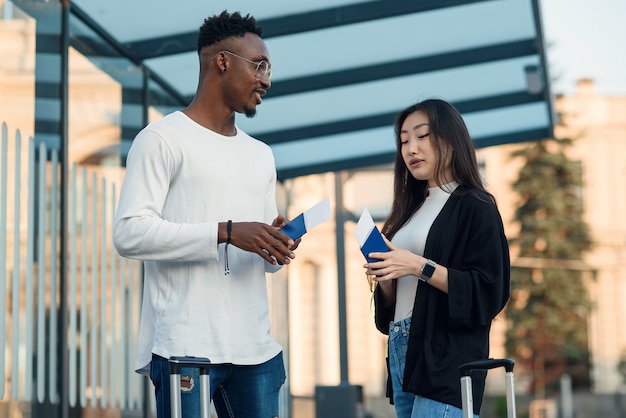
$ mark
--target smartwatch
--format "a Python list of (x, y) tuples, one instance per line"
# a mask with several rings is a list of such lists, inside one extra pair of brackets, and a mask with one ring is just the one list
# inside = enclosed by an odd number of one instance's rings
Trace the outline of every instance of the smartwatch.
[(420, 274), (419, 279), (423, 280), (423, 281), (427, 282), (431, 279), (436, 267), (436, 263), (434, 261), (427, 259), (425, 263), (422, 267), (420, 271)]

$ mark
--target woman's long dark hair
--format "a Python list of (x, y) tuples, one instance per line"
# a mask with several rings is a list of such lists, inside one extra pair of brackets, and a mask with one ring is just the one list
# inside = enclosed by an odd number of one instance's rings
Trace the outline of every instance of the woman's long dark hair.
[[(427, 115), (429, 122), (429, 138), (438, 158), (435, 170), (435, 178), (440, 185), (454, 181), (467, 188), (485, 192), (495, 202), (493, 196), (486, 191), (481, 179), (476, 158), (474, 146), (465, 123), (461, 115), (455, 107), (445, 101), (438, 99), (429, 99), (408, 107), (397, 115), (394, 122), (396, 145), (397, 150), (396, 154), (394, 172), (394, 195), (391, 212), (383, 226), (382, 231), (388, 239), (392, 238), (395, 234), (411, 217), (421, 206), (425, 200), (428, 193), (428, 181), (415, 179), (406, 167), (401, 151), (400, 131), (405, 120), (411, 114), (421, 111)], [(445, 160), (451, 151), (452, 180), (445, 177)]]

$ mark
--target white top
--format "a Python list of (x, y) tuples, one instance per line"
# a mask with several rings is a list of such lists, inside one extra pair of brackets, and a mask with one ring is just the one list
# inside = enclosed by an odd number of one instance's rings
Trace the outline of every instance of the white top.
[(134, 140), (127, 158), (127, 169), (114, 225), (113, 240), (119, 255), (145, 261), (144, 289), (137, 348), (136, 370), (141, 373), (148, 373), (152, 353), (167, 358), (173, 355), (207, 357), (214, 363), (230, 363), (244, 365), (260, 364), (277, 355), (283, 349), (270, 335), (270, 329), (265, 271), (273, 272), (279, 268), (266, 263), (260, 256), (230, 245), (228, 251), (230, 274), (224, 275), (223, 244), (218, 244), (218, 222), (233, 221), (260, 221), (270, 224), (277, 214), (275, 195), (276, 169), (270, 147), (237, 129), (237, 135), (232, 137), (222, 136), (199, 125), (181, 112), (175, 112), (143, 129)]
[[(407, 223), (393, 236), (392, 243), (396, 246), (408, 250), (418, 255), (423, 255), (428, 234), (433, 223), (450, 196), (450, 192), (458, 187), (458, 183), (454, 182), (443, 186), (444, 190), (439, 187), (429, 188), (429, 192), (423, 204)], [(400, 321), (404, 319), (412, 316), (414, 303), (419, 281), (418, 277), (413, 275), (409, 275), (397, 278), (397, 283), (395, 309), (394, 322)]]

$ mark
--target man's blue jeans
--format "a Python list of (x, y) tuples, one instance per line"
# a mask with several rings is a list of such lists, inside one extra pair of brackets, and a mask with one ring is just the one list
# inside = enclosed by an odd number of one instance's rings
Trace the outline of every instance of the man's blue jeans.
[[(286, 378), (282, 352), (272, 359), (259, 365), (246, 366), (230, 365), (217, 365), (211, 366), (209, 375), (211, 398), (219, 418), (269, 418), (278, 416), (278, 399), (279, 391)], [(170, 393), (170, 377), (168, 360), (159, 356), (153, 355), (151, 364), (150, 377), (154, 385), (157, 411), (157, 418), (169, 418), (171, 410)], [(183, 418), (200, 418), (199, 369), (181, 368), (181, 402)]]
[[(411, 322), (411, 318), (405, 318), (404, 320), (390, 323), (388, 344), (389, 352), (389, 366), (391, 379), (392, 383), (394, 406), (397, 418), (462, 418), (462, 409), (450, 405), (402, 391), (402, 385), (406, 361), (406, 356)], [(479, 417), (475, 414), (475, 418)]]

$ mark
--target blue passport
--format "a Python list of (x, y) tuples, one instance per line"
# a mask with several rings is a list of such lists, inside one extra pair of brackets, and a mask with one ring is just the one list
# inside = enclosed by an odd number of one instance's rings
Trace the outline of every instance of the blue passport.
[(368, 262), (374, 262), (380, 260), (369, 257), (368, 255), (373, 252), (388, 252), (389, 249), (382, 236), (382, 235), (376, 226), (374, 226), (371, 232), (361, 247), (361, 251)]
[(295, 241), (296, 240), (315, 227), (325, 221), (329, 219), (331, 215), (330, 202), (329, 198), (327, 197), (315, 205), (294, 218), (281, 228), (281, 231)]
[(281, 231), (295, 241), (297, 239), (304, 235), (307, 231), (305, 224), (304, 214), (300, 214), (295, 218), (281, 228)]

